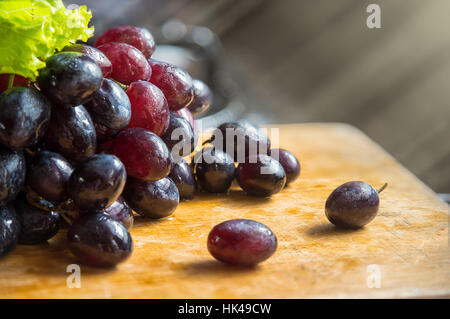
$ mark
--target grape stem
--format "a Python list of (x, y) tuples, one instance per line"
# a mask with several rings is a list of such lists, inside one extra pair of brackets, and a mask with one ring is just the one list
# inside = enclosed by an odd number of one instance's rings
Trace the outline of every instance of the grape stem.
[(385, 183), (382, 187), (377, 190), (377, 192), (378, 194), (382, 192), (388, 185), (388, 183)]
[(116, 83), (125, 91), (129, 88), (129, 86), (119, 82), (111, 78), (109, 79)]
[(15, 74), (10, 74), (9, 80), (8, 83), (8, 89), (13, 87), (15, 76)]

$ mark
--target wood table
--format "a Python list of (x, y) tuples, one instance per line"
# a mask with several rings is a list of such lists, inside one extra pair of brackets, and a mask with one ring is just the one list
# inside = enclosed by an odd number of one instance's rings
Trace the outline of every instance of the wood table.
[[(171, 218), (155, 221), (136, 218), (132, 233), (135, 249), (131, 258), (114, 269), (104, 270), (81, 266), (81, 288), (67, 288), (67, 266), (77, 262), (67, 249), (66, 230), (62, 231), (46, 244), (35, 246), (19, 246), (11, 253), (0, 260), (0, 297), (9, 298), (317, 298), (342, 298), (445, 297), (450, 295), (449, 206), (440, 200), (435, 194), (382, 149), (354, 127), (343, 124), (297, 124), (280, 126), (280, 146), (294, 152), (301, 161), (302, 171), (299, 179), (280, 193), (269, 199), (248, 197), (236, 187), (226, 195), (202, 194), (191, 201), (181, 203)], [(269, 226), (277, 236), (279, 244), (277, 251), (269, 260), (252, 269), (231, 267), (214, 260), (206, 250), (206, 239), (210, 229), (217, 223), (234, 218), (245, 218), (257, 220)], [(386, 181), (390, 184), (382, 194), (379, 214), (367, 227), (355, 231), (339, 230), (328, 222), (324, 213), (324, 203), (330, 192), (339, 185), (349, 180), (363, 180), (378, 188)]]

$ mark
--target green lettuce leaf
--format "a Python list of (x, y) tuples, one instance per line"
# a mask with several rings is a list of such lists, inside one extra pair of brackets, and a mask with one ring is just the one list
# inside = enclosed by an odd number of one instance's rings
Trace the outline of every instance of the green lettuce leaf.
[(0, 0), (0, 73), (14, 73), (35, 81), (39, 69), (45, 67), (45, 59), (53, 55), (55, 51), (63, 49), (67, 45), (72, 44), (79, 40), (85, 41), (94, 34), (94, 29), (87, 26), (92, 16), (91, 12), (84, 6), (66, 8), (61, 0)]

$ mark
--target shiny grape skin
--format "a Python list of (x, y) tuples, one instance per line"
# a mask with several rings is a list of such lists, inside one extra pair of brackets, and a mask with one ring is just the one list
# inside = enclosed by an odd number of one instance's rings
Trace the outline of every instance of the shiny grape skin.
[(66, 47), (61, 51), (70, 52), (77, 52), (87, 56), (91, 58), (100, 68), (102, 72), (104, 78), (108, 78), (112, 72), (112, 65), (111, 63), (104, 53), (97, 49), (91, 46), (84, 44), (74, 44)]
[(150, 82), (157, 86), (164, 94), (167, 100), (168, 104), (170, 110), (175, 111), (188, 106), (193, 101), (194, 95), (194, 91), (192, 85), (192, 79), (188, 73), (179, 68), (164, 62), (149, 59), (149, 62), (152, 68), (152, 74), (150, 80)]
[[(212, 134), (213, 141), (212, 142), (217, 148), (225, 150), (232, 156), (234, 157), (235, 162), (243, 163), (245, 159), (251, 155), (257, 155), (249, 153), (252, 151), (251, 145), (255, 145), (255, 151), (259, 154), (269, 154), (270, 150), (270, 141), (266, 134), (257, 127), (246, 120), (239, 120), (237, 121), (224, 123), (214, 130)], [(227, 140), (227, 130), (234, 134), (234, 138)]]
[(16, 151), (5, 148), (0, 145), (0, 206), (16, 198), (25, 182), (26, 174), (26, 165), (25, 158), (22, 151)]
[(212, 193), (226, 193), (231, 186), (235, 175), (235, 167), (233, 159), (226, 153), (219, 150), (216, 150), (212, 147), (206, 147), (194, 155), (194, 160), (195, 164), (194, 169), (197, 183), (203, 190)]
[(20, 222), (20, 228), (19, 243), (29, 245), (39, 244), (45, 242), (54, 236), (59, 231), (61, 220), (60, 214), (56, 212), (48, 212), (29, 205), (21, 196), (15, 202), (15, 209)]
[(372, 221), (377, 214), (379, 206), (379, 197), (377, 191), (367, 183), (359, 181), (351, 181), (340, 186), (331, 193), (326, 202), (325, 209), (326, 215), (330, 222), (341, 228), (360, 228)]
[(137, 81), (130, 85), (126, 92), (131, 103), (132, 114), (130, 122), (128, 126), (130, 128), (137, 127), (144, 128), (160, 136), (165, 132), (169, 124), (169, 120), (170, 116), (167, 101), (161, 90), (151, 83), (143, 81)]
[(184, 200), (188, 200), (193, 199), (197, 188), (197, 184), (192, 169), (188, 163), (183, 159), (179, 161), (174, 163), (170, 175), (169, 173), (169, 178), (174, 182), (177, 188), (179, 193), (180, 199)]
[(131, 128), (121, 131), (113, 141), (112, 153), (116, 155), (124, 164), (128, 175), (146, 181), (154, 181), (166, 177), (170, 172), (172, 165), (172, 160), (170, 152), (164, 142), (155, 134), (142, 128)]
[(79, 207), (83, 210), (95, 211), (103, 209), (114, 203), (120, 196), (124, 188), (126, 180), (126, 171), (124, 166), (117, 156), (106, 154), (95, 154), (87, 160), (78, 164), (71, 176), (68, 183), (68, 192), (70, 197), (75, 203)]
[(28, 165), (27, 182), (28, 186), (41, 196), (50, 201), (59, 202), (63, 201), (67, 198), (66, 185), (73, 171), (72, 165), (62, 156), (60, 154), (44, 150), (35, 155)]
[(45, 144), (48, 149), (59, 153), (69, 160), (78, 162), (83, 161), (95, 154), (97, 145), (96, 140), (96, 133), (94, 125), (90, 116), (86, 109), (81, 105), (75, 107), (53, 108), (50, 124), (44, 137)]
[(57, 105), (63, 105), (74, 106), (82, 104), (88, 101), (93, 93), (100, 87), (103, 76), (100, 67), (96, 64), (94, 60), (87, 56), (76, 52), (62, 52), (54, 55), (46, 60), (46, 67), (39, 70), (39, 74), (37, 82), (42, 92)]
[(19, 236), (20, 232), (20, 223), (14, 208), (12, 204), (6, 205), (0, 205), (0, 257), (10, 251), (14, 248), (18, 241)]
[(93, 121), (102, 124), (111, 129), (119, 130), (124, 128), (129, 124), (131, 117), (131, 103), (126, 93), (118, 84), (111, 80), (107, 79), (103, 79), (101, 86), (97, 91), (93, 93), (90, 101), (85, 104), (85, 108), (87, 109)]
[(120, 196), (115, 202), (108, 207), (102, 211), (111, 217), (115, 220), (120, 222), (128, 229), (129, 229), (133, 226), (134, 220), (134, 216), (132, 211), (128, 204), (122, 196)]
[(111, 42), (118, 42), (125, 43), (131, 45), (141, 51), (147, 59), (152, 55), (155, 49), (155, 41), (151, 33), (146, 28), (142, 28), (133, 26), (118, 26), (109, 29), (100, 35), (95, 44), (95, 48), (103, 44)]
[(115, 129), (111, 129), (99, 123), (94, 122), (95, 131), (96, 131), (97, 142), (99, 145), (99, 149), (101, 146), (100, 144), (110, 141), (116, 137), (119, 134), (120, 130)]
[[(7, 90), (8, 88), (9, 81), (10, 77), (10, 74), (0, 74), (0, 94)], [(28, 82), (27, 79), (19, 75), (15, 74), (13, 83), (13, 87), (20, 86), (27, 86)]]
[(146, 81), (150, 79), (152, 72), (152, 70), (144, 55), (134, 47), (124, 43), (113, 42), (109, 43), (106, 43), (97, 47), (101, 51), (106, 55), (111, 62), (113, 67), (111, 77), (115, 80), (123, 84), (127, 85), (133, 82), (140, 80)]
[(208, 86), (202, 81), (197, 79), (195, 79), (192, 81), (194, 93), (194, 98), (191, 104), (187, 107), (194, 116), (198, 116), (206, 112), (212, 104), (213, 96), (212, 92)]
[(245, 163), (240, 163), (236, 171), (236, 177), (239, 184), (246, 193), (253, 196), (264, 197), (268, 197), (281, 191), (285, 185), (286, 177), (284, 170), (281, 164), (270, 156), (260, 154), (254, 155), (247, 158)]
[[(181, 116), (187, 120), (190, 123), (194, 133), (194, 137), (195, 141), (198, 141), (198, 132), (197, 128), (196, 123), (192, 114), (189, 110), (188, 108), (184, 108), (174, 112), (175, 113)], [(196, 142), (195, 143), (196, 145)]]
[(174, 182), (169, 178), (165, 178), (151, 182), (138, 180), (131, 177), (128, 181), (124, 191), (124, 197), (132, 209), (141, 216), (157, 219), (169, 216), (174, 212), (179, 202), (179, 192)]
[(269, 258), (276, 251), (277, 245), (277, 239), (273, 232), (266, 226), (256, 221), (245, 219), (229, 220), (215, 226), (209, 234), (207, 242), (208, 249), (212, 256), (225, 263), (242, 266), (253, 266)]
[(271, 157), (279, 161), (281, 165), (282, 165), (286, 175), (286, 182), (285, 186), (294, 181), (299, 177), (301, 168), (300, 164), (297, 158), (290, 152), (286, 150), (282, 149), (271, 149)]
[(81, 262), (92, 267), (107, 268), (113, 267), (118, 264), (124, 261), (132, 254), (133, 248), (133, 244), (131, 236), (127, 229), (119, 222), (104, 213), (94, 213), (90, 214), (85, 214), (73, 222), (68, 232), (69, 247), (71, 251), (77, 258)]
[(0, 143), (10, 148), (19, 149), (32, 146), (41, 140), (50, 122), (51, 110), (51, 106), (47, 98), (36, 89), (29, 87), (15, 87), (3, 92), (0, 96)]
[(195, 148), (196, 141), (195, 140), (195, 136), (192, 128), (190, 124), (186, 119), (175, 113), (171, 112), (170, 115), (169, 125), (165, 133), (160, 137), (166, 144), (168, 148), (171, 152), (173, 158), (175, 162), (182, 157), (187, 156), (192, 153)]

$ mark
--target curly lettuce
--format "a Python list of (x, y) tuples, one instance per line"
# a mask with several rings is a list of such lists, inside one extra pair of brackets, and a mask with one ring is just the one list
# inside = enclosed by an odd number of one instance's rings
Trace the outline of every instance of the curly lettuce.
[(39, 69), (45, 67), (45, 60), (57, 51), (61, 50), (66, 46), (74, 43), (78, 40), (86, 41), (94, 34), (94, 27), (88, 27), (92, 14), (85, 6), (65, 7), (62, 0), (0, 0), (0, 74), (5, 73), (17, 74), (35, 81)]

